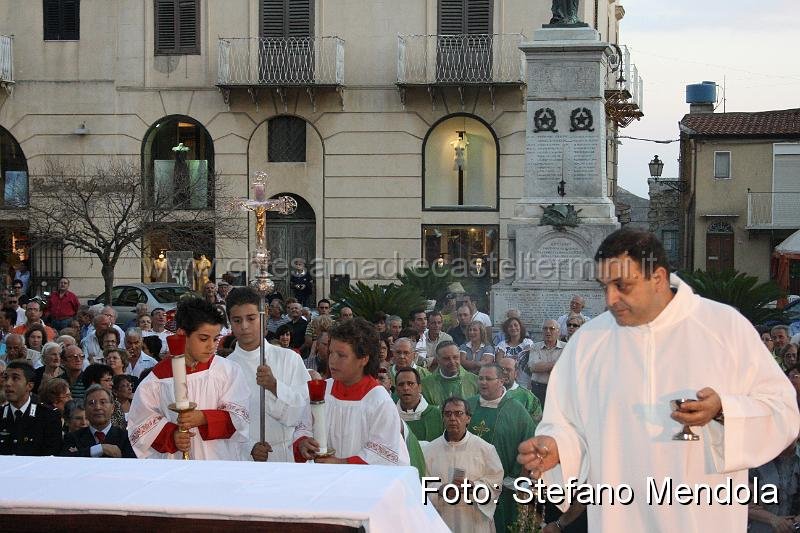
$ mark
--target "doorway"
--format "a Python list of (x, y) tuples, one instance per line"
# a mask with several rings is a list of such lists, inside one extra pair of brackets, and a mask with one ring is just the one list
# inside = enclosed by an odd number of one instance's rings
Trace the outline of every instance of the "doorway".
[(272, 197), (289, 196), (296, 200), (298, 206), (295, 212), (289, 215), (282, 215), (276, 212), (267, 212), (266, 239), (267, 246), (271, 253), (271, 271), (275, 285), (275, 290), (281, 294), (284, 299), (295, 296), (289, 286), (289, 276), (291, 272), (293, 259), (303, 259), (309, 272), (313, 270), (316, 253), (316, 230), (315, 215), (313, 209), (307, 201), (301, 197), (291, 193), (281, 193)]

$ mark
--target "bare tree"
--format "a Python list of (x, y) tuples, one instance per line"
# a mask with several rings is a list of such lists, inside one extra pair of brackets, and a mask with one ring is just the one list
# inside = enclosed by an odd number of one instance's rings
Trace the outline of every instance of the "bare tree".
[(69, 166), (58, 160), (46, 161), (43, 174), (31, 178), (30, 230), (35, 239), (60, 240), (65, 245), (99, 258), (105, 286), (105, 300), (110, 303), (116, 265), (126, 251), (142, 253), (144, 239), (151, 233), (172, 231), (178, 240), (189, 244), (208, 239), (209, 233), (223, 239), (241, 239), (245, 233), (240, 215), (224, 204), (227, 196), (222, 184), (213, 174), (189, 170), (178, 156), (173, 170), (161, 184), (145, 177), (137, 165), (123, 159), (113, 159), (101, 164)]

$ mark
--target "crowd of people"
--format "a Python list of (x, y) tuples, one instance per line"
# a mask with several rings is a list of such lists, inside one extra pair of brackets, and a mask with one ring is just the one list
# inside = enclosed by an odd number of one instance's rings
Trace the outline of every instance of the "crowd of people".
[[(676, 325), (681, 319), (669, 302), (680, 294), (684, 305), (694, 296), (684, 285), (671, 286), (668, 271), (639, 279), (659, 284), (635, 304), (613, 302), (611, 286), (622, 295), (627, 288), (618, 280), (602, 281), (609, 313), (593, 319), (584, 313), (585, 299), (575, 294), (562, 314), (543, 321), (539, 335), (532, 335), (519, 311), (509, 308), (498, 328), (478, 309), (475, 296), (455, 290), (433, 309), (417, 309), (406, 318), (382, 313), (360, 318), (344, 303), (321, 298), (312, 312), (295, 298), (269, 297), (262, 331), (259, 312), (261, 296), (250, 288), (206, 283), (202, 295), (180, 301), (172, 328), (167, 328), (167, 310), (138, 305), (136, 319), (120, 328), (113, 306), (81, 306), (64, 278), (47, 301), (24, 298), (23, 285), (15, 282), (2, 296), (0, 359), (0, 454), (101, 457), (213, 459), (397, 465), (412, 465), (423, 476), (438, 478), (430, 501), (453, 531), (507, 531), (509, 526), (521, 524), (526, 515), (512, 497), (515, 478), (525, 475), (548, 476), (559, 462), (563, 473), (584, 471), (595, 453), (614, 454), (603, 440), (639, 413), (626, 414), (605, 427), (603, 421), (622, 406), (620, 396), (600, 405), (590, 395), (626, 394), (613, 380), (602, 382), (611, 366), (602, 368), (585, 354), (634, 350), (632, 340), (614, 337), (634, 330), (638, 344), (640, 324), (658, 324), (672, 311)], [(568, 508), (548, 504), (534, 510), (545, 532), (586, 531), (587, 523), (610, 523), (595, 510), (576, 504)], [(781, 325), (762, 338), (800, 397), (798, 344)], [(175, 372), (167, 350), (172, 334), (184, 337), (188, 396), (197, 408), (173, 411)], [(324, 379), (328, 450), (314, 439), (308, 381)], [(782, 490), (800, 492), (800, 464), (794, 442), (774, 459)], [(752, 505), (751, 520), (777, 531), (796, 520), (797, 508)], [(488, 503), (444, 502), (445, 486), (466, 481), (493, 494)], [(717, 393), (698, 393), (694, 415)], [(638, 309), (644, 300), (664, 303), (656, 311)], [(679, 351), (682, 339), (673, 337), (662, 349)], [(596, 420), (585, 420), (590, 405), (603, 410)], [(623, 471), (604, 466), (611, 479), (624, 479)], [(692, 418), (691, 425), (706, 426), (711, 419)], [(631, 448), (626, 460), (649, 452)], [(728, 401), (721, 390), (718, 412)], [(757, 457), (773, 458), (766, 447)], [(263, 344), (266, 364), (259, 363)], [(645, 322), (631, 319), (639, 313)]]

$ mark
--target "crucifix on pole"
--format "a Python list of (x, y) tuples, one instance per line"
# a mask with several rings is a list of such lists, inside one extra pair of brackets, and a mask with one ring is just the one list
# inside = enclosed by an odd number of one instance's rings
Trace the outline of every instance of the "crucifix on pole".
[[(297, 201), (288, 195), (273, 199), (267, 198), (266, 189), (267, 173), (262, 171), (257, 171), (251, 187), (253, 197), (236, 199), (234, 203), (237, 208), (254, 213), (256, 218), (256, 247), (252, 261), (254, 273), (251, 277), (250, 286), (260, 295), (259, 304), (260, 332), (260, 366), (266, 365), (264, 344), (266, 323), (265, 310), (265, 298), (274, 291), (275, 285), (268, 270), (270, 255), (266, 241), (266, 218), (267, 212), (277, 212), (285, 215), (293, 213), (297, 207)], [(266, 442), (265, 429), (265, 416), (266, 404), (265, 389), (261, 388), (260, 397), (260, 442)]]

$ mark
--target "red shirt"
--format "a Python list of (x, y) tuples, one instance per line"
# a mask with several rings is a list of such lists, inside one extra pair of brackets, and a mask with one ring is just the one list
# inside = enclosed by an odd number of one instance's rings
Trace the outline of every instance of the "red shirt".
[(50, 318), (57, 320), (61, 320), (74, 317), (77, 314), (80, 304), (76, 295), (68, 290), (62, 297), (57, 291), (50, 294), (48, 301), (48, 310)]

